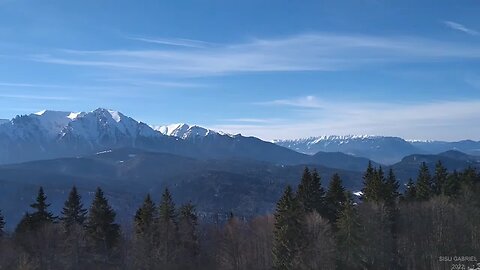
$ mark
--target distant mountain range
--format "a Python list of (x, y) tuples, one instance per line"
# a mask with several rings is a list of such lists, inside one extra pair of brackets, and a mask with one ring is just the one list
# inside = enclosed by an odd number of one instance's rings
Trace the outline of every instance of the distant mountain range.
[(215, 159), (238, 158), (269, 162), (277, 164), (290, 165), (312, 163), (340, 169), (362, 169), (368, 164), (368, 159), (339, 153), (325, 153), (313, 156), (300, 153), (254, 137), (245, 137), (239, 134), (233, 135), (217, 132), (200, 127), (181, 124), (153, 128), (144, 123), (135, 120), (116, 111), (102, 109), (98, 109), (91, 112), (85, 113), (60, 112), (56, 111), (44, 111), (28, 115), (19, 116), (6, 123), (0, 125), (0, 148), (0, 164), (9, 164), (37, 160), (90, 155), (99, 152), (128, 147), (183, 156), (200, 159)]
[[(339, 173), (348, 189), (358, 191), (362, 186), (362, 175), (370, 160), (374, 160), (373, 165), (390, 164), (395, 171), (400, 182), (404, 183), (411, 177), (415, 179), (420, 162), (425, 162), (432, 170), (436, 161), (442, 160), (448, 169), (463, 169), (469, 166), (480, 167), (480, 158), (472, 154), (478, 154), (479, 142), (465, 141), (453, 143), (408, 141), (394, 137), (366, 136), (332, 136), (290, 141), (267, 142), (254, 137), (246, 137), (239, 134), (233, 135), (185, 124), (152, 127), (129, 117), (119, 112), (100, 108), (91, 112), (70, 112), (44, 111), (28, 115), (18, 116), (11, 120), (0, 122), (0, 207), (7, 218), (9, 228), (21, 218), (18, 209), (27, 210), (36, 193), (38, 186), (44, 186), (57, 214), (72, 184), (77, 185), (88, 203), (96, 186), (102, 186), (122, 219), (129, 220), (147, 192), (158, 198), (164, 187), (169, 186), (179, 203), (190, 200), (197, 204), (200, 211), (206, 217), (215, 213), (226, 213), (230, 211), (247, 216), (271, 211), (286, 184), (296, 185), (305, 166), (318, 169), (325, 186), (333, 173)], [(384, 165), (385, 170), (391, 167)]]
[(465, 140), (456, 142), (430, 141), (408, 141), (398, 137), (376, 136), (321, 136), (303, 139), (289, 140), (275, 140), (275, 144), (306, 154), (314, 154), (321, 151), (326, 152), (340, 152), (356, 156), (368, 158), (382, 164), (392, 164), (398, 162), (405, 156), (415, 154), (436, 154), (450, 150), (457, 150), (472, 155), (480, 155), (480, 141)]
[(78, 112), (43, 111), (28, 115), (18, 116), (11, 120), (0, 121), (0, 164), (5, 164), (64, 157), (84, 156), (107, 150), (129, 147), (202, 159), (242, 158), (288, 165), (311, 163), (319, 163), (328, 167), (357, 170), (372, 160), (381, 164), (393, 164), (400, 161), (405, 156), (415, 154), (436, 154), (450, 150), (458, 150), (470, 155), (480, 155), (480, 142), (468, 140), (456, 142), (426, 141), (407, 141), (398, 137), (372, 136), (324, 136), (293, 140), (277, 140), (272, 143), (253, 137), (246, 137), (239, 134), (235, 135), (215, 131), (194, 125), (181, 124), (153, 127), (124, 115), (119, 112), (100, 108), (90, 112)]

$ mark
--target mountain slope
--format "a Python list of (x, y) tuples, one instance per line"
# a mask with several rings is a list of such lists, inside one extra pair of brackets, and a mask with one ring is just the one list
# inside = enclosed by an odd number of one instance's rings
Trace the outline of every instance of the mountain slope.
[(328, 136), (314, 137), (305, 139), (289, 140), (279, 140), (273, 141), (279, 145), (302, 153), (313, 154), (320, 151), (327, 152), (340, 152), (360, 157), (365, 157), (384, 164), (391, 164), (398, 161), (406, 155), (419, 152), (419, 150), (403, 139), (396, 137), (368, 136), (350, 136)]
[(433, 141), (409, 141), (396, 137), (370, 136), (323, 136), (304, 139), (290, 140), (279, 140), (273, 141), (277, 144), (302, 153), (313, 154), (319, 151), (332, 152), (341, 152), (361, 157), (366, 157), (377, 162), (385, 164), (393, 164), (400, 161), (404, 156), (415, 154), (438, 154), (446, 151), (453, 150), (461, 151), (470, 155), (480, 155), (480, 142), (470, 140), (466, 140), (455, 142)]
[(254, 137), (245, 137), (241, 135), (231, 135), (206, 129), (198, 126), (191, 126), (184, 124), (178, 124), (157, 128), (160, 132), (143, 123), (115, 111), (100, 108), (91, 112), (81, 113), (46, 111), (18, 117), (0, 127), (0, 146), (4, 147), (0, 154), (0, 164), (12, 163), (55, 158), (85, 156), (99, 152), (127, 147), (172, 154), (204, 160), (213, 159), (248, 159), (286, 165), (307, 164), (322, 164), (334, 168), (350, 170), (357, 170), (366, 166), (366, 160), (345, 155), (341, 156), (337, 153), (326, 153), (314, 156), (306, 155)]
[(466, 153), (470, 155), (480, 155), (480, 141), (466, 140), (455, 142), (433, 141), (411, 141), (410, 143), (414, 146), (422, 151), (422, 152), (435, 154), (443, 152), (450, 150), (455, 150), (460, 151)]
[[(315, 164), (321, 164), (328, 167), (339, 169), (349, 170), (356, 171), (364, 171), (367, 167), (370, 161), (369, 159), (361, 157), (357, 157), (349, 155), (339, 152), (319, 152), (312, 156), (313, 162)], [(379, 166), (379, 163), (372, 162), (372, 166)]]
[(18, 116), (0, 126), (0, 164), (13, 163), (62, 157), (72, 157), (91, 154), (113, 148), (130, 147), (138, 147), (157, 151), (172, 152), (188, 155), (193, 155), (197, 149), (190, 149), (187, 144), (169, 136), (165, 136), (146, 125), (118, 112), (101, 108), (87, 113), (78, 113), (46, 111), (28, 115)]
[[(0, 166), (0, 204), (10, 227), (17, 222), (33, 200), (39, 186), (43, 186), (46, 190), (55, 212), (58, 214), (72, 184), (77, 186), (88, 204), (96, 187), (101, 186), (105, 191), (119, 215), (120, 222), (130, 220), (136, 209), (141, 203), (146, 193), (150, 193), (157, 201), (166, 185), (173, 192), (178, 204), (192, 200), (195, 204), (203, 217), (209, 217), (217, 213), (227, 213), (231, 211), (240, 216), (247, 216), (272, 211), (277, 200), (286, 184), (297, 186), (305, 166), (317, 169), (321, 175), (323, 187), (327, 185), (332, 175), (338, 172), (349, 190), (356, 191), (362, 189), (362, 177), (364, 169), (356, 171), (335, 169), (313, 164), (283, 165), (247, 159), (197, 159), (165, 153), (152, 152), (131, 148), (124, 148), (116, 150), (106, 151), (89, 156), (76, 158), (64, 158)], [(460, 152), (450, 151), (436, 155), (414, 155), (405, 157), (402, 161), (392, 166), (401, 184), (407, 183), (409, 177), (416, 178), (420, 162), (426, 162), (432, 172), (437, 161), (441, 160), (449, 170), (462, 170), (469, 166), (480, 168), (480, 159)], [(345, 154), (335, 153), (340, 156)]]
[(425, 162), (433, 176), (435, 165), (439, 160), (450, 171), (456, 170), (460, 171), (470, 166), (480, 169), (480, 157), (468, 155), (462, 152), (450, 150), (439, 154), (417, 154), (406, 156), (399, 162), (390, 167), (395, 171), (400, 182), (406, 183), (410, 177), (415, 180), (417, 178), (419, 166), (424, 162)]
[(165, 126), (161, 126), (154, 129), (165, 135), (177, 137), (183, 139), (195, 139), (195, 137), (204, 137), (211, 134), (219, 134), (218, 132), (195, 125), (191, 126), (187, 124), (182, 123), (174, 124)]
[[(58, 214), (72, 184), (76, 185), (88, 201), (97, 186), (101, 186), (110, 197), (114, 206), (119, 212), (120, 219), (129, 220), (147, 192), (158, 198), (166, 185), (170, 188), (179, 204), (191, 200), (203, 215), (210, 215), (217, 212), (224, 213), (231, 211), (239, 215), (249, 215), (270, 212), (286, 184), (297, 185), (305, 164), (288, 166), (250, 160), (236, 159), (212, 160), (202, 160), (163, 153), (147, 152), (137, 149), (125, 148), (99, 153), (92, 156), (77, 158), (64, 158), (0, 166), (0, 203), (8, 220), (14, 223), (19, 220), (36, 194), (36, 190), (41, 184), (45, 188), (54, 209)], [(312, 165), (318, 169), (325, 186), (333, 173), (339, 172), (348, 188), (359, 190), (361, 183), (361, 173), (334, 169)]]

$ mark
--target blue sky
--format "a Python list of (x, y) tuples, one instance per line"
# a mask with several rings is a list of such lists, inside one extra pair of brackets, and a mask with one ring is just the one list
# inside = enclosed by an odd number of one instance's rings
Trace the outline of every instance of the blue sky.
[(144, 122), (155, 125), (183, 122), (200, 125), (229, 132), (257, 136), (264, 139), (291, 138), (321, 135), (370, 134), (399, 136), (409, 139), (438, 139), (443, 140), (480, 139), (480, 3), (476, 1), (389, 1), (385, 0), (333, 1), (158, 1), (129, 1), (115, 0), (93, 1), (48, 1), (0, 0), (0, 118), (8, 118), (45, 109), (73, 111), (89, 111), (99, 107), (115, 109)]

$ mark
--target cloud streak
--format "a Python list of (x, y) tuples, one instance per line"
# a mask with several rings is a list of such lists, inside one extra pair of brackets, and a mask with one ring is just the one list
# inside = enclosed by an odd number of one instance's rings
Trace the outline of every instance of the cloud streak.
[(360, 35), (345, 35), (319, 33), (291, 36), (278, 39), (255, 39), (244, 43), (221, 45), (199, 49), (194, 47), (181, 49), (170, 48), (152, 49), (85, 51), (63, 50), (41, 55), (34, 55), (28, 58), (34, 61), (53, 64), (89, 67), (144, 74), (187, 76), (215, 76), (236, 73), (259, 72), (324, 71), (332, 71), (363, 68), (381, 65), (393, 65), (403, 63), (411, 63), (441, 61), (449, 61), (463, 59), (480, 59), (480, 47), (467, 44), (454, 43), (428, 39), (407, 37), (384, 37)]
[[(280, 102), (263, 103), (267, 105), (283, 106), (286, 110), (291, 109), (291, 118), (276, 122), (236, 123), (212, 126), (212, 128), (231, 133), (239, 133), (256, 136), (267, 140), (278, 139), (294, 139), (294, 138), (336, 134), (337, 135), (361, 134), (398, 136), (410, 139), (423, 139), (456, 140), (468, 138), (480, 140), (480, 127), (474, 124), (480, 122), (480, 100), (439, 101), (424, 103), (376, 103), (323, 100), (316, 99), (321, 106), (312, 108), (309, 104), (302, 106), (297, 100), (309, 100), (307, 97), (292, 98), (290, 102)], [(297, 107), (307, 108), (309, 110), (297, 111), (292, 111)]]
[(188, 39), (182, 39), (176, 38), (176, 39), (154, 38), (153, 38), (131, 37), (127, 38), (129, 39), (144, 42), (162, 45), (177, 46), (181, 47), (196, 48), (205, 48), (213, 45), (214, 44), (208, 42), (196, 40)]
[(302, 97), (290, 99), (280, 99), (264, 102), (255, 103), (255, 104), (260, 105), (268, 105), (277, 106), (275, 105), (283, 106), (287, 106), (303, 108), (312, 108), (319, 109), (324, 107), (324, 105), (319, 99), (314, 96), (304, 96), (306, 97)]
[(18, 83), (4, 82), (0, 82), (0, 86), (11, 87), (15, 87), (38, 88), (60, 88), (65, 87), (65, 86), (49, 84), (44, 84), (26, 83)]
[(477, 31), (469, 28), (459, 23), (451, 21), (444, 21), (444, 24), (448, 27), (454, 30), (460, 31), (473, 36), (477, 36), (480, 35), (480, 32)]
[(60, 96), (55, 96), (35, 95), (26, 95), (8, 94), (0, 94), (0, 97), (3, 98), (18, 99), (37, 100), (44, 100), (63, 101), (72, 100), (74, 99), (70, 97)]

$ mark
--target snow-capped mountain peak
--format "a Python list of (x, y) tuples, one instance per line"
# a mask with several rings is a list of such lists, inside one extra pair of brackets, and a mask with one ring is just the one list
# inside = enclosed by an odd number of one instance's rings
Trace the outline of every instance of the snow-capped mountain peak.
[(109, 110), (108, 111), (112, 117), (116, 122), (120, 122), (122, 118), (121, 116), (123, 115), (117, 111)]
[(172, 124), (163, 126), (154, 127), (154, 129), (165, 135), (170, 136), (177, 136), (181, 131), (185, 132), (189, 127), (189, 125), (184, 123), (174, 123), (176, 124)]
[(33, 114), (40, 116), (46, 113), (47, 111), (48, 110), (44, 110), (34, 113)]
[(64, 137), (68, 135), (85, 139), (91, 141), (97, 141), (107, 137), (113, 139), (118, 139), (119, 136), (133, 139), (137, 137), (140, 131), (145, 128), (146, 125), (124, 115), (117, 111), (100, 108), (91, 112), (85, 113), (80, 113), (76, 115), (70, 114), (71, 118), (75, 117), (62, 132), (61, 136)]
[(195, 125), (190, 126), (190, 125), (183, 123), (173, 124), (169, 125), (156, 127), (155, 129), (161, 133), (168, 136), (172, 136), (184, 139), (193, 138), (198, 136), (203, 137), (207, 136), (211, 134), (219, 134), (212, 130), (208, 129)]
[(311, 137), (295, 139), (291, 140), (283, 140), (277, 139), (272, 141), (272, 142), (277, 143), (284, 143), (288, 142), (293, 143), (295, 142), (300, 143), (300, 142), (310, 144), (316, 144), (322, 142), (327, 142), (332, 141), (345, 143), (351, 140), (355, 141), (364, 140), (368, 140), (385, 138), (385, 136), (371, 135), (323, 135), (321, 136)]
[(380, 163), (391, 164), (398, 161), (404, 156), (416, 151), (415, 147), (408, 142), (398, 137), (369, 135), (331, 135), (292, 140), (275, 140), (274, 143), (284, 147), (286, 147), (296, 151), (308, 154), (314, 154), (320, 151), (327, 152), (341, 152), (356, 156), (366, 157)]
[(31, 118), (37, 119), (39, 123), (41, 128), (45, 130), (45, 132), (51, 136), (54, 136), (60, 132), (64, 128), (73, 120), (69, 118), (71, 112), (55, 111), (48, 110), (44, 110), (30, 115)]
[(76, 119), (78, 117), (84, 115), (82, 114), (86, 114), (83, 112), (71, 112), (67, 117), (72, 120)]

